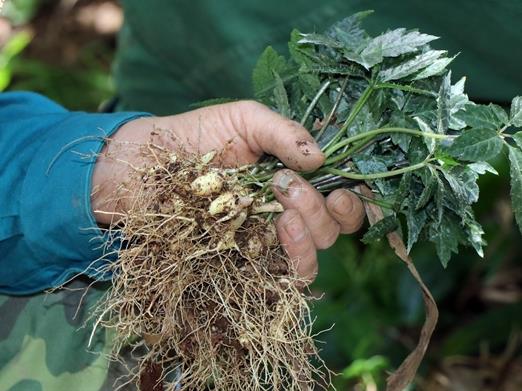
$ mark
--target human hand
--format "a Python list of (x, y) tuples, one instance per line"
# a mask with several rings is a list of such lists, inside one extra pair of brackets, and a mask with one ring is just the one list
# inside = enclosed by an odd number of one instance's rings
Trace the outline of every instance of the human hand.
[(237, 166), (256, 162), (265, 152), (280, 159), (288, 168), (280, 171), (273, 177), (273, 188), (275, 196), (285, 209), (276, 222), (279, 239), (291, 259), (296, 261), (296, 270), (302, 278), (312, 281), (317, 273), (317, 250), (327, 248), (333, 244), (340, 233), (352, 233), (361, 226), (364, 216), (364, 211), (361, 200), (351, 192), (341, 189), (335, 190), (326, 199), (293, 170), (300, 171), (315, 170), (323, 164), (324, 157), (316, 143), (307, 130), (297, 123), (283, 117), (261, 104), (250, 100), (211, 106), (176, 115), (163, 117), (146, 117), (128, 122), (118, 130), (104, 148), (97, 160), (92, 180), (93, 186), (92, 203), (96, 220), (101, 224), (109, 224), (115, 219), (113, 213), (127, 210), (128, 196), (115, 197), (122, 184), (131, 180), (132, 168), (143, 166), (146, 162), (140, 151), (141, 146), (151, 143), (177, 151), (182, 150), (189, 153), (204, 154), (213, 150), (218, 152), (217, 163), (223, 166)]

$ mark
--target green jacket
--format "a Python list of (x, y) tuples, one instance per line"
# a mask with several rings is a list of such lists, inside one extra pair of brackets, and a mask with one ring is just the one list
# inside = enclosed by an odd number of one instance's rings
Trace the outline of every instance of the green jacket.
[[(522, 2), (515, 0), (444, 0), (430, 1), (324, 0), (315, 2), (304, 0), (279, 1), (269, 0), (196, 0), (189, 2), (170, 0), (123, 0), (126, 22), (121, 32), (114, 73), (118, 89), (119, 110), (141, 110), (163, 115), (189, 110), (191, 103), (217, 97), (250, 98), (250, 74), (256, 59), (266, 45), (270, 44), (284, 52), (291, 28), (296, 27), (303, 32), (320, 31), (345, 16), (366, 9), (373, 9), (377, 12), (367, 20), (366, 27), (375, 34), (387, 28), (402, 26), (421, 30), (442, 37), (433, 46), (461, 53), (452, 66), (455, 80), (462, 75), (469, 75), (468, 90), (474, 100), (494, 101), (503, 104), (522, 89), (522, 73), (519, 68), (522, 63)], [(91, 281), (79, 279), (71, 284), (72, 290), (62, 290), (23, 297), (0, 296), (0, 391), (87, 391), (112, 390), (114, 380), (125, 371), (120, 364), (109, 364), (103, 353), (110, 352), (111, 336), (102, 330), (94, 335), (91, 346), (87, 348), (92, 321), (88, 320), (88, 307), (104, 294), (106, 285), (94, 285), (82, 301), (82, 291)]]

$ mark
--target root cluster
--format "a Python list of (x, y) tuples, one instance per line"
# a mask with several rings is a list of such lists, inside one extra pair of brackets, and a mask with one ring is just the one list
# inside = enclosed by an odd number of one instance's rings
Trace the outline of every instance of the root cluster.
[(290, 262), (278, 242), (273, 224), (259, 211), (263, 209), (262, 200), (252, 195), (252, 190), (242, 184), (239, 170), (217, 169), (208, 164), (209, 155), (197, 158), (170, 154), (158, 149), (154, 159), (155, 165), (139, 172), (141, 189), (133, 189), (135, 194), (133, 205), (120, 222), (122, 246), (118, 262), (111, 264), (113, 286), (98, 311), (99, 323), (116, 331), (116, 352), (131, 343), (145, 353), (141, 354), (139, 367), (133, 369), (128, 381), (137, 381), (153, 367), (159, 368), (156, 383), (170, 390), (311, 390), (324, 373), (311, 362), (317, 358), (311, 328), (311, 320), (306, 296)]

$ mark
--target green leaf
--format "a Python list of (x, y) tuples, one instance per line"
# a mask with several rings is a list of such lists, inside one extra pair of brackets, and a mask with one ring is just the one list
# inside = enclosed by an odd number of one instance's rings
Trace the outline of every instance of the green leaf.
[(464, 121), (469, 127), (496, 130), (501, 128), (510, 121), (509, 120), (507, 113), (499, 106), (493, 104), (485, 105), (470, 103), (465, 106), (465, 110), (461, 111), (455, 115), (456, 117)]
[(446, 151), (452, 156), (462, 160), (473, 161), (480, 161), (489, 160), (497, 156), (502, 149), (503, 143), (502, 139), (495, 130), (487, 129), (470, 129), (472, 130), (465, 131), (458, 137), (454, 141), (452, 145)]
[(463, 222), (464, 222), (466, 234), (466, 238), (469, 243), (475, 250), (480, 257), (484, 257), (483, 247), (486, 243), (482, 237), (484, 233), (482, 227), (475, 219), (473, 215), (471, 209), (468, 214), (465, 218)]
[(435, 174), (431, 174), (433, 175), (430, 177), (429, 181), (425, 186), (415, 206), (415, 210), (419, 210), (425, 207), (433, 195), (435, 191), (437, 188), (438, 182), (436, 178), (435, 179)]
[[(432, 129), (430, 127), (422, 118), (418, 117), (414, 117), (414, 119), (417, 123), (421, 131), (425, 133), (434, 133)], [(423, 141), (431, 154), (435, 149), (436, 143), (435, 139), (428, 137), (423, 137)]]
[(489, 163), (485, 162), (476, 162), (474, 163), (468, 164), (468, 167), (475, 172), (481, 175), (485, 174), (487, 172), (491, 173), (495, 175), (498, 175), (498, 173)]
[(446, 67), (457, 57), (455, 56), (449, 58), (445, 57), (435, 60), (434, 62), (419, 73), (412, 79), (419, 80), (431, 77), (435, 75), (438, 75), (445, 71)]
[(285, 58), (277, 53), (271, 46), (268, 46), (261, 55), (253, 71), (252, 79), (255, 96), (258, 98), (263, 98), (265, 94), (272, 91), (276, 85), (276, 79), (275, 74), (283, 75), (287, 69), (287, 63)]
[(398, 186), (397, 191), (395, 194), (394, 210), (400, 210), (402, 205), (406, 198), (410, 190), (412, 179), (412, 172), (408, 172), (402, 176)]
[(279, 113), (285, 117), (290, 118), (291, 116), (291, 111), (286, 90), (283, 81), (277, 72), (274, 72), (275, 81), (276, 85), (274, 88), (274, 99), (275, 107)]
[(436, 60), (446, 53), (446, 51), (435, 50), (431, 50), (424, 53), (418, 55), (412, 59), (394, 67), (390, 68), (384, 70), (379, 73), (379, 79), (385, 82), (405, 78), (429, 66)]
[(369, 39), (368, 35), (361, 27), (361, 21), (373, 12), (371, 9), (366, 11), (358, 12), (336, 23), (327, 31), (327, 35), (342, 43), (344, 48), (350, 51), (356, 51), (363, 46)]
[(398, 221), (396, 216), (390, 215), (377, 222), (377, 223), (371, 226), (365, 234), (362, 239), (362, 243), (368, 244), (381, 239), (387, 234), (395, 230), (398, 226)]
[(513, 138), (517, 146), (521, 149), (522, 149), (522, 131), (520, 132), (518, 132), (513, 135)]
[(476, 202), (479, 196), (479, 188), (476, 182), (478, 174), (467, 167), (459, 166), (443, 172), (443, 176), (447, 181), (456, 198), (460, 205), (453, 205), (454, 212), (462, 212), (462, 208)]
[(454, 130), (458, 130), (462, 129), (466, 127), (466, 122), (456, 117), (455, 114), (462, 110), (469, 102), (468, 95), (464, 93), (464, 89), (466, 77), (462, 77), (457, 83), (451, 86), (450, 103), (449, 101), (450, 111), (450, 119), (449, 128)]
[(365, 48), (359, 53), (353, 53), (349, 52), (345, 54), (347, 58), (360, 64), (369, 69), (377, 64), (381, 63), (385, 57), (396, 57), (405, 54), (415, 52), (422, 46), (438, 38), (438, 37), (426, 34), (419, 33), (418, 31), (408, 31), (404, 28), (399, 28), (394, 30), (386, 32), (370, 40)]
[(337, 49), (343, 48), (343, 44), (335, 39), (323, 34), (311, 33), (307, 34), (301, 34), (301, 39), (297, 42), (300, 44), (310, 44), (322, 46)]
[(412, 198), (408, 198), (408, 206), (406, 214), (407, 230), (408, 233), (407, 238), (407, 250), (409, 254), (413, 246), (417, 241), (420, 233), (424, 227), (426, 223), (427, 219), (427, 213), (423, 210), (418, 211), (415, 206), (415, 202)]
[(510, 123), (514, 126), (518, 127), (522, 127), (522, 96), (517, 96), (512, 100), (510, 114)]
[(314, 54), (314, 49), (312, 45), (302, 44), (298, 43), (302, 36), (302, 34), (295, 28), (291, 33), (291, 37), (288, 46), (289, 51), (292, 58), (296, 63), (306, 65), (307, 67), (312, 66), (313, 62), (310, 57)]
[(460, 227), (450, 218), (444, 215), (440, 224), (435, 228), (432, 226), (430, 230), (430, 239), (435, 245), (438, 256), (443, 266), (446, 267), (451, 257), (452, 253), (458, 253), (458, 245), (460, 234)]
[(441, 134), (445, 134), (448, 130), (450, 119), (450, 109), (449, 102), (450, 104), (451, 84), (451, 72), (447, 72), (449, 73), (445, 76), (441, 85), (437, 99), (437, 132)]
[(511, 198), (513, 211), (520, 230), (522, 234), (522, 152), (518, 149), (513, 147), (509, 147), (510, 175), (511, 173)]

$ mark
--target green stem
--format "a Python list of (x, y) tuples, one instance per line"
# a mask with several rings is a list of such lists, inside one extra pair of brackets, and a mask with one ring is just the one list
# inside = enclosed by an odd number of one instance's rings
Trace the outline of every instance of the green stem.
[(426, 166), (428, 161), (426, 161), (410, 166), (399, 169), (386, 172), (371, 174), (359, 174), (346, 172), (342, 170), (330, 167), (323, 167), (322, 171), (350, 179), (359, 180), (372, 180), (385, 178), (400, 175), (408, 172), (417, 170)]
[(342, 136), (353, 122), (360, 111), (364, 106), (371, 95), (374, 89), (371, 83), (365, 90), (354, 106), (347, 119), (343, 125), (336, 134), (322, 149), (323, 152), (329, 149), (331, 145), (337, 143)]
[(358, 140), (367, 138), (371, 136), (373, 137), (381, 134), (392, 133), (403, 133), (415, 135), (425, 137), (437, 139), (446, 139), (454, 137), (450, 135), (440, 134), (436, 133), (424, 132), (417, 130), (407, 128), (397, 127), (388, 127), (386, 128), (380, 128), (361, 133), (351, 137), (345, 139), (330, 147), (325, 151), (325, 155), (327, 158), (337, 151), (337, 150)]
[(318, 142), (320, 138), (330, 123), (337, 110), (342, 98), (348, 82), (349, 76), (346, 76), (340, 88), (339, 94), (332, 108), (327, 117), (324, 121), (323, 125), (320, 130), (315, 137), (315, 138)]
[(344, 160), (351, 156), (355, 153), (361, 150), (364, 146), (368, 145), (368, 142), (371, 141), (372, 137), (368, 137), (368, 138), (363, 139), (344, 152), (326, 159), (324, 166), (327, 166)]
[(408, 92), (410, 92), (431, 96), (437, 96), (437, 94), (431, 91), (427, 90), (420, 89), (413, 87), (392, 83), (380, 83), (375, 85), (375, 89), (385, 89), (383, 88), (392, 89), (396, 89)]
[(314, 108), (317, 104), (319, 100), (331, 83), (329, 80), (324, 83), (315, 96), (307, 108), (307, 109), (300, 122), (300, 124), (304, 126), (305, 123)]

